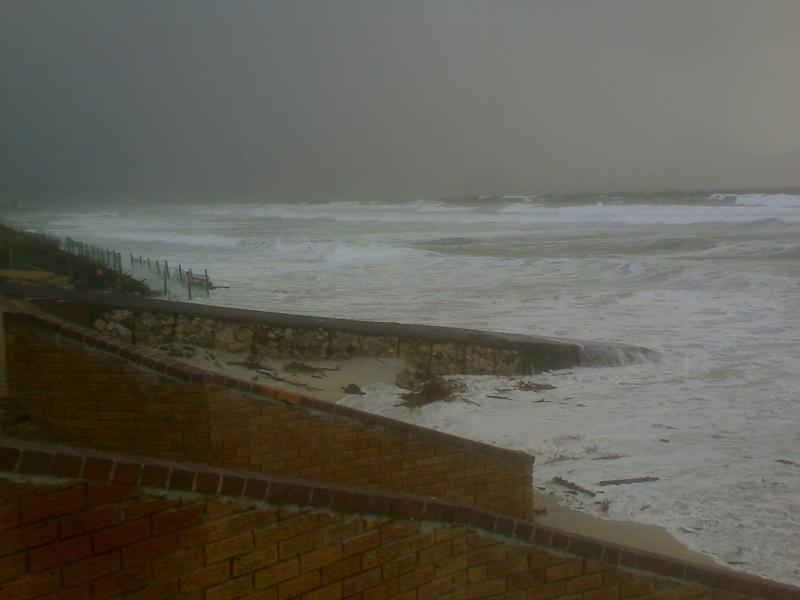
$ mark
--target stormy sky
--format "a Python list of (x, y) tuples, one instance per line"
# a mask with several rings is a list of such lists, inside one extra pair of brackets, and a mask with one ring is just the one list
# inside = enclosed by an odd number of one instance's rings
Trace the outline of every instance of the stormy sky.
[(783, 185), (800, 183), (800, 4), (797, 0), (565, 0), (513, 2), (336, 0), (308, 1), (5, 1), (0, 2), (0, 194), (16, 197), (271, 199), (334, 197), (414, 197), (444, 195)]

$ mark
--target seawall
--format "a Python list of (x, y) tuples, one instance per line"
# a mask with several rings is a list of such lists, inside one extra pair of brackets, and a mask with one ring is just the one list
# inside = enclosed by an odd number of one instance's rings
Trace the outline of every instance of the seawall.
[[(209, 316), (152, 311), (154, 304), (89, 298), (29, 292), (29, 300), (1, 298), (8, 395), (0, 404), (27, 411), (31, 421), (0, 439), (0, 598), (273, 598), (340, 599), (397, 598), (405, 600), (473, 598), (619, 600), (627, 598), (800, 600), (800, 589), (719, 568), (703, 566), (538, 525), (532, 513), (533, 457), (314, 399), (310, 396), (195, 368), (136, 341), (137, 319), (142, 337), (152, 333), (153, 315), (169, 315), (173, 342), (181, 318), (211, 319), (214, 345), (246, 341), (226, 333), (241, 323), (257, 328), (264, 324), (248, 315), (240, 322), (226, 308)], [(108, 311), (127, 311), (135, 320), (127, 335), (105, 335), (95, 327)], [(328, 338), (346, 330), (332, 328), (326, 319), (287, 316), (289, 329), (307, 330), (310, 322), (327, 325)], [(347, 330), (352, 335), (373, 335), (375, 331)], [(406, 338), (432, 345), (431, 338)]]
[(93, 327), (124, 342), (151, 345), (174, 342), (185, 342), (212, 349), (249, 353), (272, 358), (344, 358), (361, 356), (402, 357), (410, 368), (426, 373), (520, 375), (587, 364), (621, 364), (655, 356), (654, 352), (644, 348), (619, 344), (573, 341), (506, 333), (485, 332), (458, 328), (383, 322), (360, 321), (248, 310), (109, 294), (72, 292), (0, 281), (0, 293), (33, 298), (39, 306), (81, 325)]

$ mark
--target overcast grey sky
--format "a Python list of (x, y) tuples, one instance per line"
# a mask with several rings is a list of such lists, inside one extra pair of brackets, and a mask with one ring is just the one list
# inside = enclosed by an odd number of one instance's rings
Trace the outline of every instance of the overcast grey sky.
[(800, 184), (791, 163), (800, 147), (800, 0), (565, 0), (513, 2), (423, 1), (163, 1), (0, 1), (0, 193), (11, 195), (237, 199), (422, 196), (491, 193)]

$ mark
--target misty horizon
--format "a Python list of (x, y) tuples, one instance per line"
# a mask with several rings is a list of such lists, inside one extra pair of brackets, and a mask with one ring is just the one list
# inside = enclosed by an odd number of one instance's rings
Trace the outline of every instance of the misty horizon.
[(606, 0), (567, 5), (559, 1), (524, 4), (305, 2), (286, 4), (187, 2), (36, 4), (12, 1), (0, 7), (0, 73), (5, 83), (0, 103), (0, 194), (8, 198), (91, 199), (254, 200), (447, 197), (489, 195), (777, 188), (800, 186), (800, 62), (800, 43), (793, 28), (800, 20), (800, 4), (776, 0), (764, 3), (712, 0), (703, 3)]

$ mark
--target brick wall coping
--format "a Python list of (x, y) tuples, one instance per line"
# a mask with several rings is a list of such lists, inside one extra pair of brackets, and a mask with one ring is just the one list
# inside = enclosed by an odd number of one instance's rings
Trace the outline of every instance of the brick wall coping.
[(115, 309), (161, 313), (277, 327), (320, 328), (364, 335), (389, 336), (443, 343), (454, 342), (468, 344), (509, 347), (534, 354), (541, 369), (565, 368), (581, 364), (583, 350), (619, 350), (623, 352), (656, 354), (649, 349), (618, 343), (603, 343), (499, 332), (482, 331), (462, 328), (374, 321), (367, 321), (261, 311), (149, 298), (118, 294), (76, 291), (0, 281), (0, 294), (83, 302), (109, 309)]
[(161, 352), (133, 344), (127, 344), (114, 338), (102, 335), (95, 330), (77, 325), (31, 306), (28, 302), (18, 300), (6, 303), (4, 310), (39, 326), (92, 347), (175, 378), (192, 383), (217, 385), (272, 400), (277, 400), (364, 423), (371, 426), (384, 428), (444, 444), (468, 449), (486, 454), (491, 454), (507, 460), (527, 462), (533, 465), (535, 457), (520, 451), (512, 450), (434, 430), (349, 407), (318, 399), (296, 392), (201, 369), (167, 356)]
[(772, 600), (799, 600), (800, 588), (721, 568), (701, 565), (566, 532), (530, 521), (499, 514), (483, 509), (428, 496), (384, 492), (370, 488), (200, 465), (124, 455), (63, 445), (0, 436), (0, 472), (22, 476), (41, 476), (83, 480), (177, 492), (198, 493), (248, 501), (288, 504), (326, 510), (369, 514), (400, 519), (437, 521), (472, 527), (515, 541), (531, 544), (578, 557), (597, 560), (623, 568), (638, 570), (709, 587)]

